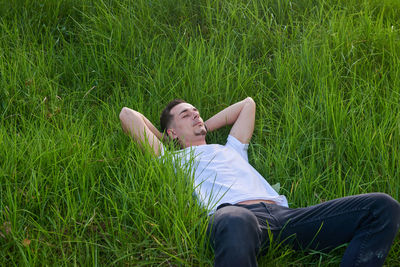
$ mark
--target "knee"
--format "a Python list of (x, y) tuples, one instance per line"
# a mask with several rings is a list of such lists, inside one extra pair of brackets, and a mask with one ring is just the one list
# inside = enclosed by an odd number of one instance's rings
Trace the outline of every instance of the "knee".
[(230, 236), (230, 238), (240, 239), (242, 237), (258, 235), (259, 231), (260, 231), (256, 216), (251, 212), (244, 208), (233, 206), (227, 206), (216, 212), (213, 219), (210, 223), (214, 233), (217, 235), (225, 235)]
[(253, 229), (258, 226), (257, 220), (254, 214), (248, 210), (244, 208), (234, 207), (236, 206), (232, 206), (224, 208), (224, 212), (221, 215), (220, 221), (224, 228), (231, 228), (234, 230), (238, 230), (242, 229), (243, 230), (249, 228), (249, 229)]
[(398, 201), (393, 198), (389, 195), (384, 193), (373, 193), (372, 196), (374, 204), (373, 207), (374, 208), (372, 212), (373, 212), (374, 216), (386, 216), (388, 220), (389, 220), (398, 225), (399, 225), (400, 221), (400, 205)]

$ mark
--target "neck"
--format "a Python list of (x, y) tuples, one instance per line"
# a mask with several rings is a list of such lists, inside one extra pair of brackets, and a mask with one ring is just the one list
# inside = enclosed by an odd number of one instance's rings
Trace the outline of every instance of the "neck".
[(187, 147), (196, 146), (203, 145), (207, 144), (205, 138), (205, 136), (202, 136), (204, 137), (198, 139), (192, 140), (189, 142), (185, 142), (185, 143), (184, 147), (187, 148)]

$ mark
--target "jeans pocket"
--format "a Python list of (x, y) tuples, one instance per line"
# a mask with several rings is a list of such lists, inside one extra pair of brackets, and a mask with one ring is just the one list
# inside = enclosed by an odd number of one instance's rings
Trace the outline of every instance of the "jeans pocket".
[(276, 205), (274, 204), (261, 203), (262, 207), (262, 211), (256, 211), (255, 213), (258, 220), (261, 228), (263, 229), (261, 230), (268, 230), (276, 231), (281, 229), (281, 227), (278, 219), (274, 216), (272, 211)]

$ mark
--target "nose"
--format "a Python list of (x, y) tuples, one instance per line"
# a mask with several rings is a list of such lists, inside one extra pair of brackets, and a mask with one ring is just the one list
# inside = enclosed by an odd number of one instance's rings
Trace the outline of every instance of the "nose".
[(197, 119), (199, 117), (199, 113), (197, 112), (193, 112), (193, 119)]

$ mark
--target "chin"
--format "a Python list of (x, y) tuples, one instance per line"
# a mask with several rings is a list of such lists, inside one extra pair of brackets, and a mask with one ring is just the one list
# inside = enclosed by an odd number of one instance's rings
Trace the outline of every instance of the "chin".
[(194, 134), (197, 136), (205, 136), (207, 133), (208, 132), (204, 129), (202, 129)]

